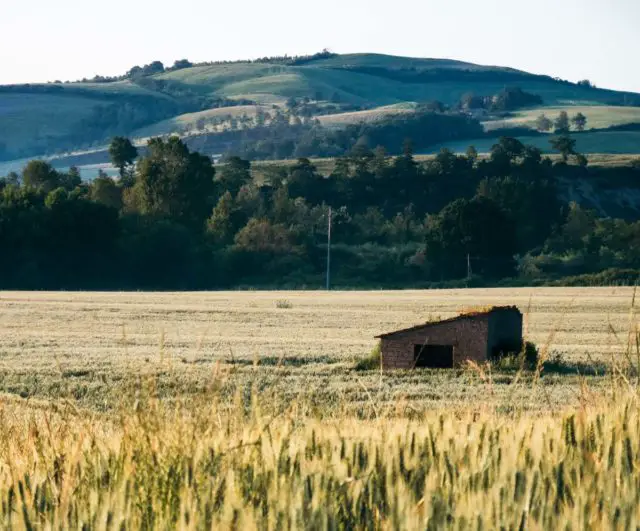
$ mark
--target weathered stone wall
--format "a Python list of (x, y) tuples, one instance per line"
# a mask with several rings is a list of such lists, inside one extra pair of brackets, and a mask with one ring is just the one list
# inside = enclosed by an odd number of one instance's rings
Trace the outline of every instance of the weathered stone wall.
[(516, 310), (501, 310), (489, 314), (489, 332), (487, 346), (487, 356), (491, 358), (494, 348), (503, 348), (510, 352), (519, 352), (522, 346), (523, 338), (522, 334), (523, 322), (522, 314)]
[(454, 345), (454, 366), (460, 366), (467, 360), (482, 362), (487, 360), (487, 346), (489, 322), (488, 316), (484, 316), (471, 318), (431, 325), (425, 328), (401, 333), (381, 339), (381, 348), (383, 369), (414, 369), (414, 345)]

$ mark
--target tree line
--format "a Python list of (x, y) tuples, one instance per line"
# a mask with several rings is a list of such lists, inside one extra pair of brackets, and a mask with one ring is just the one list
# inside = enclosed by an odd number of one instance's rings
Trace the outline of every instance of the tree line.
[(606, 219), (562, 199), (558, 179), (589, 178), (590, 168), (544, 158), (539, 150), (511, 138), (500, 138), (487, 158), (480, 158), (472, 147), (462, 156), (445, 150), (423, 165), (415, 160), (411, 141), (406, 141), (400, 156), (390, 156), (384, 149), (362, 146), (337, 160), (330, 176), (322, 175), (308, 158), (264, 168), (260, 179), (254, 178), (252, 163), (235, 155), (218, 167), (206, 156), (191, 150), (177, 137), (150, 140), (143, 156), (127, 138), (114, 138), (109, 153), (120, 175), (116, 180), (103, 175), (89, 183), (81, 180), (78, 170), (57, 171), (44, 161), (30, 161), (21, 173), (0, 179), (0, 246), (1, 288), (42, 289), (208, 289), (253, 286), (319, 287), (323, 284), (329, 207), (333, 210), (334, 282), (344, 287), (445, 285), (452, 282), (487, 284), (549, 282), (570, 276), (616, 271), (639, 271), (640, 222)]

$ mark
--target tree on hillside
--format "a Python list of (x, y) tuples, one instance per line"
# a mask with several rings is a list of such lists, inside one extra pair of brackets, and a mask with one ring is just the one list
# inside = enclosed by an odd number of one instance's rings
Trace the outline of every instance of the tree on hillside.
[(173, 67), (171, 67), (172, 70), (176, 70), (193, 67), (193, 65), (189, 60), (185, 59), (180, 59), (182, 60), (176, 60), (174, 63)]
[(126, 176), (126, 171), (134, 162), (138, 155), (138, 151), (128, 138), (122, 137), (114, 137), (109, 147), (109, 152), (112, 163), (116, 168), (118, 168), (121, 180), (124, 180)]
[(587, 123), (587, 118), (583, 113), (579, 112), (574, 116), (572, 117), (571, 121), (574, 125), (577, 130), (580, 131), (584, 131), (585, 128)]
[(25, 167), (22, 172), (22, 181), (25, 186), (41, 189), (49, 193), (60, 185), (60, 176), (56, 170), (47, 162), (40, 160), (31, 160)]
[(577, 82), (577, 85), (582, 87), (589, 88), (596, 88), (596, 87), (590, 80), (586, 79), (585, 79)]
[(570, 129), (570, 125), (568, 113), (566, 111), (562, 111), (555, 120), (554, 124), (556, 132), (560, 134), (564, 134), (568, 133)]
[(537, 117), (535, 124), (537, 130), (543, 132), (547, 132), (551, 130), (554, 124), (544, 113)]
[(148, 144), (148, 154), (139, 161), (136, 182), (134, 187), (137, 200), (141, 213), (168, 218), (198, 231), (204, 229), (204, 222), (211, 212), (215, 197), (214, 169), (210, 158), (195, 152), (190, 152), (187, 146), (177, 137), (172, 137), (165, 141), (160, 138), (151, 139)]
[(510, 87), (512, 88), (507, 88), (492, 97), (490, 105), (492, 111), (506, 111), (528, 106), (535, 106), (540, 105), (544, 102), (541, 97), (537, 95), (525, 92), (520, 87)]
[(577, 141), (566, 134), (563, 135), (553, 138), (549, 141), (553, 149), (559, 151), (562, 157), (563, 162), (567, 162), (570, 155), (576, 155), (575, 146)]
[(241, 188), (245, 185), (251, 182), (251, 163), (248, 161), (236, 156), (229, 156), (219, 172), (216, 181), (222, 193), (229, 191), (235, 197)]
[(148, 76), (159, 73), (163, 73), (165, 69), (163, 63), (159, 61), (153, 61), (151, 64), (143, 66), (143, 74)]

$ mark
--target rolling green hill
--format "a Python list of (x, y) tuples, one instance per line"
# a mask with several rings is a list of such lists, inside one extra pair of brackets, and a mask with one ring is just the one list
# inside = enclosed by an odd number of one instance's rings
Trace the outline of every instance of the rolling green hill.
[[(627, 114), (625, 120), (636, 121), (630, 109), (616, 110), (612, 106), (640, 104), (640, 95), (592, 88), (504, 67), (486, 66), (445, 59), (421, 59), (372, 54), (351, 54), (316, 58), (303, 61), (246, 62), (200, 65), (135, 79), (96, 83), (60, 83), (0, 87), (0, 160), (17, 159), (99, 146), (116, 133), (140, 137), (156, 134), (184, 133), (195, 127), (202, 118), (211, 119), (216, 115), (230, 115), (241, 112), (251, 117), (256, 105), (281, 106), (291, 97), (333, 102), (339, 115), (341, 106), (359, 107), (365, 111), (361, 114), (354, 112), (332, 117), (320, 117), (322, 124), (335, 127), (406, 109), (405, 103), (438, 100), (446, 104), (454, 104), (466, 93), (488, 96), (503, 90), (507, 86), (516, 86), (543, 97), (545, 106), (603, 106), (589, 119), (594, 123), (622, 123), (619, 116)], [(541, 110), (535, 109), (488, 127), (508, 127), (527, 122)], [(216, 109), (235, 104), (245, 105), (243, 111)]]
[[(463, 94), (470, 92), (489, 96), (509, 85), (517, 85), (527, 91), (541, 95), (547, 104), (582, 102), (587, 103), (624, 103), (625, 93), (589, 88), (508, 68), (477, 65), (457, 61), (437, 59), (418, 59), (372, 54), (349, 54), (315, 61), (297, 66), (257, 63), (236, 63), (194, 67), (153, 76), (159, 80), (170, 81), (203, 93), (235, 98), (251, 98), (268, 104), (279, 98), (314, 96), (320, 92), (327, 100), (335, 95), (343, 102), (380, 106), (402, 102), (438, 100), (447, 103), (456, 103)], [(639, 98), (634, 94), (628, 94), (627, 98)]]
[(138, 125), (149, 123), (180, 113), (184, 105), (165, 94), (148, 89), (128, 81), (109, 83), (80, 83), (12, 86), (0, 86), (0, 160), (31, 156), (89, 147), (95, 142), (103, 141), (111, 135), (130, 132)]

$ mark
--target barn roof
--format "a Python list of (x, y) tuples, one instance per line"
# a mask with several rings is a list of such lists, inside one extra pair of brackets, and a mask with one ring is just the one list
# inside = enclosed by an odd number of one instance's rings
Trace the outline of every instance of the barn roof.
[(435, 327), (444, 324), (452, 322), (459, 321), (482, 318), (493, 313), (509, 311), (516, 311), (520, 313), (517, 307), (513, 306), (504, 306), (500, 307), (496, 306), (489, 309), (481, 311), (468, 312), (454, 317), (442, 320), (429, 322), (403, 329), (375, 336), (376, 339), (384, 339), (409, 332)]

